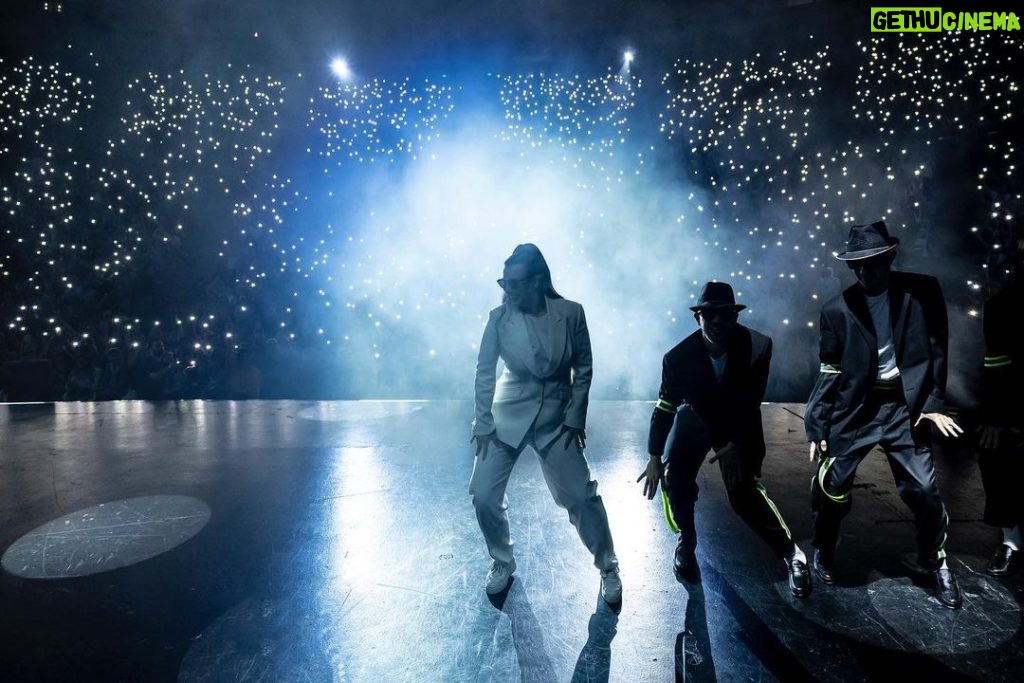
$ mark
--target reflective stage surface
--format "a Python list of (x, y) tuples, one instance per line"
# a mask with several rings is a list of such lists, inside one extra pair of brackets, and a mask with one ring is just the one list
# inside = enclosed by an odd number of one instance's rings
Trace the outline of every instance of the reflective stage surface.
[[(1024, 680), (1021, 578), (995, 580), (981, 571), (999, 536), (981, 523), (983, 496), (976, 464), (961, 454), (937, 455), (939, 482), (951, 518), (950, 547), (965, 598), (960, 612), (943, 610), (914, 566), (913, 525), (880, 453), (862, 464), (839, 550), (840, 586), (816, 584), (809, 599), (791, 598), (784, 567), (730, 510), (716, 466), (705, 466), (699, 479), (698, 526), (702, 584), (677, 584), (670, 565), (675, 539), (665, 525), (660, 506), (643, 498), (636, 480), (643, 466), (651, 403), (597, 401), (590, 409), (587, 455), (609, 514), (625, 587), (622, 608), (612, 610), (600, 598), (600, 578), (564, 512), (552, 502), (533, 452), (523, 453), (507, 491), (518, 569), (507, 593), (489, 599), (481, 588), (489, 563), (467, 491), (472, 462), (470, 402), (252, 402), (0, 405), (0, 681), (129, 681), (578, 682), (886, 680), (907, 669), (923, 680)], [(799, 405), (767, 405), (764, 411), (769, 449), (763, 480), (798, 541), (809, 552), (809, 478)]]

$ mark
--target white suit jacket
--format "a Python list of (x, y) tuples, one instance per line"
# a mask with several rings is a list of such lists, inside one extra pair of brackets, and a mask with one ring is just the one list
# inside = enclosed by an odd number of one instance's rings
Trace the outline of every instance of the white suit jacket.
[[(507, 303), (490, 311), (480, 346), (476, 371), (474, 435), (495, 433), (498, 440), (515, 448), (519, 446), (531, 427), (535, 426), (535, 444), (538, 449), (545, 449), (556, 439), (563, 425), (581, 429), (585, 427), (592, 373), (592, 355), (589, 334), (582, 305), (569, 300), (547, 298), (550, 362), (542, 364), (534, 354), (522, 314), (514, 311)], [(506, 369), (496, 381), (496, 367), (500, 357)]]

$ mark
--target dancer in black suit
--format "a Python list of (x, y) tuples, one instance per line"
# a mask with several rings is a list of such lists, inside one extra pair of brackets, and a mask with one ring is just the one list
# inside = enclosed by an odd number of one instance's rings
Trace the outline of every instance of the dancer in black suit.
[[(738, 312), (746, 306), (736, 304), (731, 285), (711, 281), (704, 286), (697, 304), (691, 308), (700, 327), (665, 355), (659, 399), (652, 414), (648, 448), (650, 455), (647, 467), (638, 480), (646, 479), (643, 492), (652, 500), (661, 482), (668, 497), (672, 516), (681, 533), (673, 561), (677, 578), (694, 584), (700, 577), (695, 555), (696, 539), (694, 512), (698, 491), (696, 475), (709, 451), (715, 450), (710, 462), (718, 462), (731, 505), (747, 525), (767, 543), (788, 568), (791, 591), (797, 598), (808, 595), (812, 587), (804, 553), (794, 544), (789, 529), (759, 480), (766, 451), (760, 409), (770, 370), (772, 339), (737, 323)], [(668, 451), (667, 472), (661, 458), (674, 423), (677, 428)]]
[(1013, 274), (1015, 278), (987, 301), (984, 310), (985, 359), (982, 374), (981, 401), (982, 423), (980, 443), (982, 453), (979, 461), (986, 497), (984, 519), (987, 524), (1002, 528), (1003, 541), (996, 550), (986, 568), (988, 574), (999, 577), (1013, 575), (1024, 562), (1024, 543), (1021, 535), (1024, 524), (1024, 497), (1020, 493), (1020, 483), (1024, 478), (1024, 393), (1020, 390), (1024, 382), (1024, 334), (1021, 330), (1020, 318), (1024, 305), (1024, 237), (1016, 244)]
[(814, 569), (820, 581), (829, 584), (836, 582), (835, 553), (841, 521), (850, 510), (852, 489), (857, 466), (877, 444), (887, 456), (901, 498), (913, 512), (917, 529), (918, 563), (932, 573), (936, 596), (945, 607), (959, 609), (962, 600), (956, 578), (946, 561), (947, 515), (935, 482), (928, 426), (933, 423), (944, 437), (957, 437), (962, 431), (953, 419), (944, 414), (948, 333), (945, 303), (937, 280), (933, 277), (890, 270), (899, 240), (890, 236), (883, 221), (851, 227), (845, 251), (836, 256), (852, 269), (858, 282), (824, 305), (820, 320), (820, 372), (806, 408), (805, 423), (811, 461), (819, 464), (812, 486)]

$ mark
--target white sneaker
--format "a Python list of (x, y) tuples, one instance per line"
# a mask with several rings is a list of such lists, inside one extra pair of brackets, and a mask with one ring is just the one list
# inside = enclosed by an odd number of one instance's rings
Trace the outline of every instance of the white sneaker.
[(487, 574), (485, 581), (485, 589), (486, 593), (492, 595), (500, 593), (508, 587), (512, 574), (516, 568), (515, 560), (514, 559), (508, 564), (501, 562), (493, 561), (490, 569)]
[(617, 567), (611, 570), (601, 572), (602, 582), (602, 594), (606, 603), (611, 604), (618, 604), (622, 598), (622, 583), (619, 574), (619, 570)]

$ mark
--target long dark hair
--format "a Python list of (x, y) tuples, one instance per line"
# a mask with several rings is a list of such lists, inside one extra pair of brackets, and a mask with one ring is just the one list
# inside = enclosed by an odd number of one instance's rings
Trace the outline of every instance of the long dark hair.
[(544, 295), (549, 298), (558, 299), (564, 298), (555, 290), (553, 286), (549, 267), (543, 255), (537, 246), (531, 243), (526, 243), (516, 246), (512, 253), (504, 262), (504, 266), (523, 265), (526, 271), (526, 276), (541, 275)]

